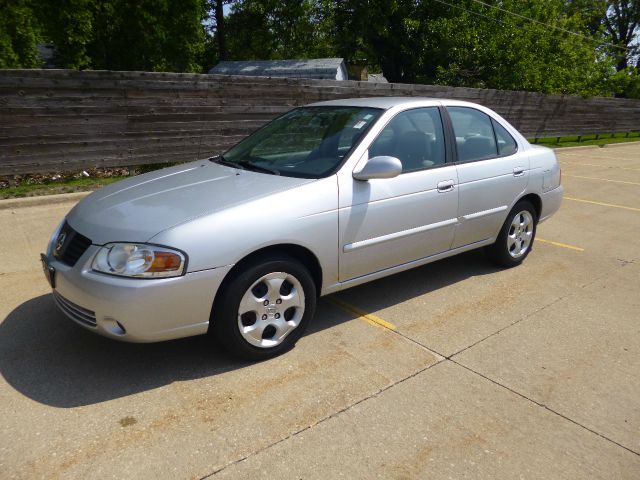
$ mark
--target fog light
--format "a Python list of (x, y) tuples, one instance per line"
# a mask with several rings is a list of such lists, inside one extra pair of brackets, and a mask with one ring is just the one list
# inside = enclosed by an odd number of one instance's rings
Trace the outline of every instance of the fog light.
[(114, 319), (109, 317), (105, 317), (100, 323), (103, 328), (110, 333), (116, 335), (121, 336), (126, 334), (126, 330), (121, 323)]

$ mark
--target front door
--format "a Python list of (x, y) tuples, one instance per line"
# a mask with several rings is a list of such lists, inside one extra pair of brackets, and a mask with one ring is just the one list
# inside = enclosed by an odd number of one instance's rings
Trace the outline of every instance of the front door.
[(369, 159), (382, 154), (399, 158), (403, 166), (403, 173), (395, 178), (359, 181), (347, 176), (340, 178), (340, 212), (339, 216), (340, 260), (340, 281), (346, 281), (446, 251), (451, 247), (458, 213), (457, 171), (454, 165), (446, 162), (444, 134), (440, 112), (436, 106), (408, 110), (397, 114), (371, 144), (366, 154)]

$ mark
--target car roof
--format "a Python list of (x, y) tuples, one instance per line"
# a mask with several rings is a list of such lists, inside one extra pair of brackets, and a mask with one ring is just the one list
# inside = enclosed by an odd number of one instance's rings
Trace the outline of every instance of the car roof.
[(413, 104), (423, 105), (428, 104), (438, 105), (444, 100), (439, 98), (419, 97), (364, 97), (362, 98), (357, 98), (341, 99), (318, 102), (307, 105), (308, 106), (346, 106), (367, 107), (384, 109), (386, 110), (400, 105), (405, 106)]
[(372, 97), (352, 98), (332, 100), (313, 103), (306, 105), (307, 107), (326, 106), (342, 106), (365, 107), (376, 108), (386, 110), (394, 109), (397, 111), (404, 111), (412, 108), (436, 106), (457, 107), (469, 107), (477, 109), (492, 116), (494, 119), (499, 120), (502, 126), (507, 126), (510, 133), (518, 138), (524, 148), (529, 148), (527, 140), (506, 120), (496, 112), (479, 104), (466, 101), (445, 98), (423, 97), (410, 96), (412, 97)]

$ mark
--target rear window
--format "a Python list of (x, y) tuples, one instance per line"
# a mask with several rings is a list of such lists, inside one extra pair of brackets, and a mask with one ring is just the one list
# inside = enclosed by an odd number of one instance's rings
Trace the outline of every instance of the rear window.
[(504, 127), (494, 120), (492, 118), (492, 123), (494, 128), (496, 137), (498, 144), (498, 151), (500, 156), (506, 156), (514, 154), (517, 150), (517, 143), (515, 140)]

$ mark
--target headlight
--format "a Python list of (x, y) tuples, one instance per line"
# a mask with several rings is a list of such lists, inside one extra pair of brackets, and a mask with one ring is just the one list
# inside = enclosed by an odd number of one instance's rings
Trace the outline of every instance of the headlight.
[(46, 250), (47, 256), (51, 256), (53, 253), (54, 247), (57, 240), (64, 224), (66, 220), (66, 218), (62, 218), (64, 219), (61, 221), (53, 232), (47, 245), (47, 249)]
[(92, 269), (99, 272), (126, 277), (151, 278), (161, 278), (181, 276), (184, 272), (185, 262), (185, 255), (178, 251), (163, 247), (141, 244), (119, 243), (112, 243), (102, 246), (92, 261)]

